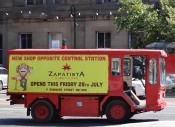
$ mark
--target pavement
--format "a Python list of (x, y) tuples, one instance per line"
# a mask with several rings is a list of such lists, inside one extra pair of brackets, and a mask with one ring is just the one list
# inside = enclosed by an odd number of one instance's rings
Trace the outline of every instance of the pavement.
[[(175, 121), (155, 121), (153, 122), (149, 122), (135, 123), (129, 124), (131, 123), (122, 125), (117, 125), (117, 127), (175, 127)], [(107, 127), (111, 127), (114, 125), (110, 126), (105, 126)]]
[(0, 99), (0, 105), (6, 105), (10, 103), (4, 99)]

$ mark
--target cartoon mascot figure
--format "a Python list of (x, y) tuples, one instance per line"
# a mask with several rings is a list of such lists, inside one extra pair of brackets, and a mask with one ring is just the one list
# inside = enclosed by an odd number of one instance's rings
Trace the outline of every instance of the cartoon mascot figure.
[(23, 91), (26, 91), (27, 83), (27, 75), (31, 73), (32, 72), (32, 68), (27, 65), (23, 63), (23, 64), (18, 65), (16, 69), (17, 75), (16, 79), (15, 90), (17, 89), (17, 83), (19, 80), (20, 84), (20, 85), (23, 89)]

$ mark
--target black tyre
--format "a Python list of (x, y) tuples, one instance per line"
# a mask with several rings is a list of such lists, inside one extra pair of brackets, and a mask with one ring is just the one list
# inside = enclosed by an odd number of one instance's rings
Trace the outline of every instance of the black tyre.
[(124, 102), (119, 100), (116, 100), (112, 101), (107, 105), (106, 110), (106, 115), (108, 120), (112, 122), (122, 122), (126, 121), (130, 118), (131, 114), (129, 106)]
[(39, 100), (35, 102), (34, 101), (34, 105), (33, 103), (31, 107), (31, 112), (32, 118), (33, 118), (35, 122), (46, 123), (50, 122), (51, 121), (55, 118), (55, 109), (51, 103), (45, 100)]
[(129, 119), (135, 115), (135, 113), (130, 113), (129, 117), (127, 118)]

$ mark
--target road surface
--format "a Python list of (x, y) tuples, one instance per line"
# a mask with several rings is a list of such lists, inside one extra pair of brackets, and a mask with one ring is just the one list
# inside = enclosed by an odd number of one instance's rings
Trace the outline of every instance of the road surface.
[(5, 91), (1, 91), (0, 94), (0, 127), (9, 126), (9, 127), (13, 126), (18, 127), (24, 126), (28, 127), (33, 126), (52, 126), (67, 127), (71, 126), (72, 127), (86, 127), (90, 126), (97, 127), (97, 126), (102, 127), (116, 127), (114, 126), (121, 127), (175, 127), (175, 98), (171, 97), (166, 98), (168, 105), (165, 109), (159, 112), (153, 113), (155, 112), (149, 112), (136, 115), (132, 118), (129, 122), (120, 124), (111, 124), (107, 121), (105, 117), (101, 118), (84, 118), (78, 117), (74, 118), (70, 117), (64, 117), (63, 120), (55, 121), (54, 123), (48, 124), (39, 124), (32, 121), (31, 117), (27, 117), (26, 114), (26, 109), (22, 106), (24, 105), (14, 105), (10, 106), (8, 101), (7, 103), (6, 98), (7, 100), (8, 96), (6, 96)]

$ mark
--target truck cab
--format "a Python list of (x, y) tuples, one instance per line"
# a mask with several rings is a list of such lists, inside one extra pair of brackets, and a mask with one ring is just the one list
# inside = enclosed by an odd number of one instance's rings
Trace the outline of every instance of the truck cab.
[[(127, 55), (124, 60), (124, 87), (126, 84), (129, 86), (129, 91), (125, 89), (125, 87), (124, 88), (124, 90), (131, 99), (136, 105), (136, 107), (141, 108), (146, 108), (147, 110), (160, 109), (161, 109), (161, 106), (165, 106), (165, 104), (163, 100), (162, 100), (165, 96), (166, 82), (166, 78), (165, 61), (163, 58), (155, 59), (157, 58), (146, 56), (132, 56), (128, 57)], [(139, 59), (140, 63), (134, 63), (135, 59)], [(156, 101), (157, 99), (157, 103)]]
[(145, 70), (144, 72), (145, 68), (145, 59), (144, 57), (136, 56), (125, 56), (124, 61), (124, 84), (126, 88), (133, 90), (134, 93), (140, 98), (145, 98), (145, 81), (144, 76)]

